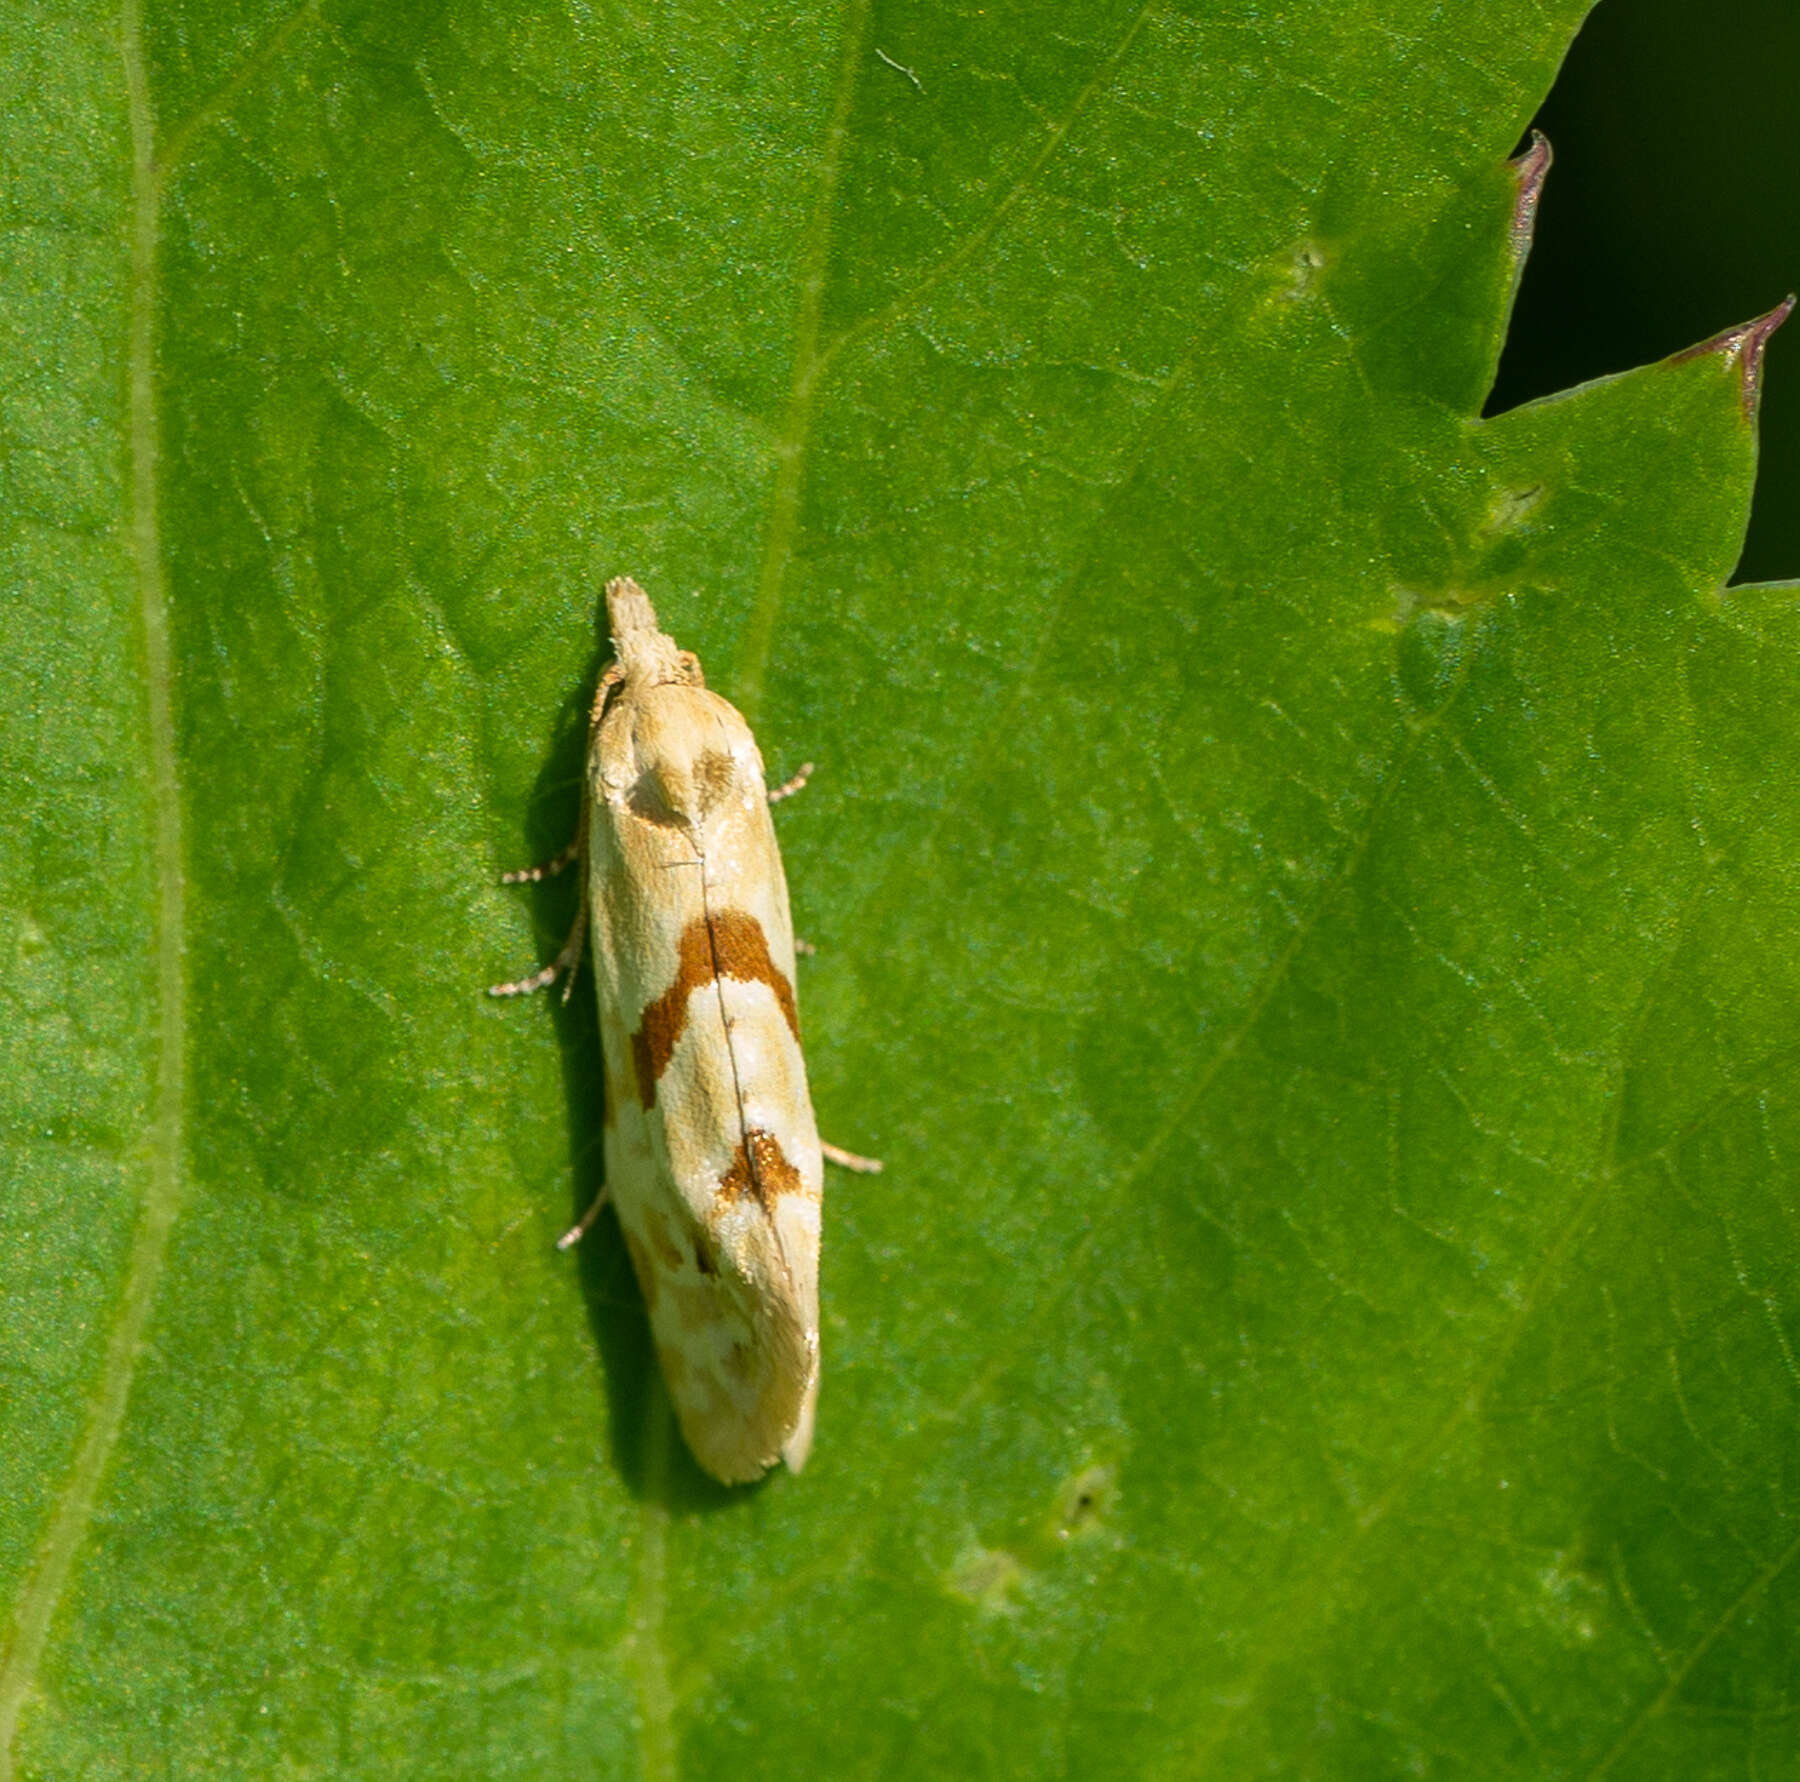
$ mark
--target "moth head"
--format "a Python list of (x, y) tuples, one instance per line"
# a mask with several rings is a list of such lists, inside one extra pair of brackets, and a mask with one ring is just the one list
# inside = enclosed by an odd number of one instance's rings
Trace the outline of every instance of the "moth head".
[(607, 585), (608, 618), (617, 660), (624, 680), (637, 689), (662, 685), (705, 686), (698, 658), (691, 651), (681, 650), (661, 628), (653, 607), (641, 588), (629, 578), (617, 578)]

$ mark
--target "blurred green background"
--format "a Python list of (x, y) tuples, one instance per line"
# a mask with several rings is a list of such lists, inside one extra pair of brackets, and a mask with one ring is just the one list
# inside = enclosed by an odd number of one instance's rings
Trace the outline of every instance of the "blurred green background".
[[(1788, 0), (1602, 0), (1588, 19), (1537, 122), (1556, 153), (1510, 337), (1487, 412), (1499, 411), (1576, 383), (1655, 360), (1768, 310), (1800, 285), (1800, 5)], [(1800, 577), (1800, 323), (1795, 323), (1771, 345), (1763, 397), (1763, 451), (1756, 500), (1738, 581)]]

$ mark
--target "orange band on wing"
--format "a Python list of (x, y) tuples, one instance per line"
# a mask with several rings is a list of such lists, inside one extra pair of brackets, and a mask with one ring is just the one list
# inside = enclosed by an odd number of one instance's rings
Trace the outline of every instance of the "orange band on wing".
[(800, 1041), (794, 988), (772, 960), (762, 925), (753, 915), (729, 910), (691, 920), (679, 939), (676, 976), (667, 990), (647, 1007), (631, 1042), (639, 1099), (646, 1110), (654, 1106), (657, 1085), (686, 1026), (693, 992), (721, 978), (768, 984), (795, 1039)]
[(753, 1197), (765, 1212), (770, 1211), (775, 1199), (784, 1194), (804, 1192), (804, 1183), (796, 1167), (789, 1161), (776, 1137), (765, 1129), (753, 1128), (747, 1132), (745, 1142), (738, 1146), (730, 1166), (720, 1180), (716, 1192), (716, 1209), (721, 1210), (747, 1195)]

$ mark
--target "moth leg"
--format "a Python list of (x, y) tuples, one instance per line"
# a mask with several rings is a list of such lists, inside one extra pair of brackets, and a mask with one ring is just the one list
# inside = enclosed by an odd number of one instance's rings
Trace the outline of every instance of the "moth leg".
[(814, 764), (806, 761), (790, 779), (777, 786), (767, 790), (767, 802), (772, 805), (792, 796), (804, 787), (814, 770)]
[(578, 1223), (557, 1239), (556, 1248), (559, 1252), (568, 1250), (580, 1241), (592, 1226), (609, 1199), (611, 1191), (604, 1184)]
[[(547, 987), (566, 974), (564, 1001), (568, 999), (585, 947), (588, 922), (588, 888), (583, 871), (579, 904), (571, 930), (561, 950), (550, 964), (524, 978), (490, 986), (488, 994), (499, 997), (528, 994)], [(567, 847), (542, 865), (503, 876), (503, 883), (536, 882), (560, 872), (569, 865), (584, 858), (587, 838), (587, 808), (584, 802), (575, 837)]]
[(505, 873), (501, 878), (501, 884), (536, 883), (559, 874), (579, 858), (581, 849), (581, 839), (579, 832), (569, 845), (546, 861), (528, 868)]
[[(596, 686), (595, 696), (590, 712), (590, 739), (594, 728), (599, 725), (611, 696), (624, 682), (624, 671), (621, 664), (614, 662), (602, 674)], [(688, 653), (697, 671), (699, 662)]]
[(554, 984), (557, 979), (567, 974), (564, 995), (565, 1002), (572, 989), (575, 973), (585, 950), (588, 913), (585, 892), (573, 926), (564, 945), (552, 962), (524, 978), (489, 986), (490, 996), (505, 997), (529, 994)]
[(821, 1139), (820, 1148), (825, 1160), (853, 1172), (869, 1174), (881, 1173), (885, 1166), (881, 1160), (866, 1157), (850, 1152)]

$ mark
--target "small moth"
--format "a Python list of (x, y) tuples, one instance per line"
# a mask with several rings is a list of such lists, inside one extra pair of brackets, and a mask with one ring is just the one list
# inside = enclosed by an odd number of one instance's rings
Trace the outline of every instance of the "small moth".
[(611, 1198), (647, 1305), (663, 1372), (687, 1443), (702, 1467), (726, 1483), (752, 1481), (779, 1459), (798, 1472), (811, 1446), (820, 1372), (818, 1288), (823, 1158), (870, 1170), (881, 1165), (820, 1144), (800, 1048), (790, 901), (768, 805), (800, 787), (810, 769), (770, 792), (751, 730), (736, 708), (705, 687), (700, 661), (661, 630), (650, 601), (632, 579), (618, 578), (605, 590), (616, 659), (601, 678), (591, 715), (582, 815), (575, 843), (548, 866), (506, 876), (514, 883), (581, 861), (583, 904), (568, 942), (550, 967), (492, 991), (501, 996), (539, 989), (574, 971), (591, 934), (606, 1077), (605, 1189), (559, 1248), (576, 1242)]

